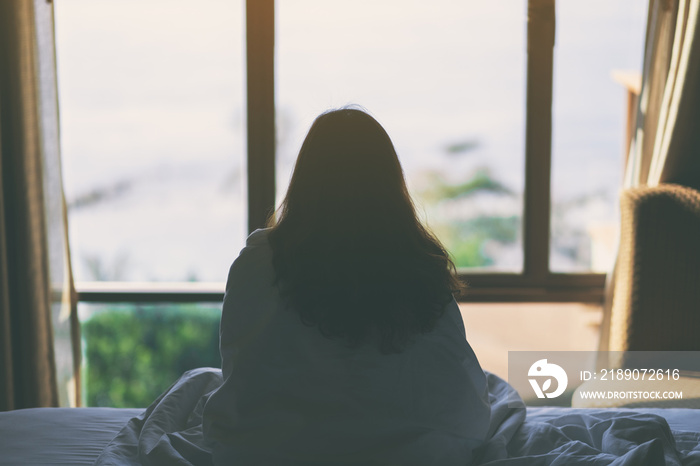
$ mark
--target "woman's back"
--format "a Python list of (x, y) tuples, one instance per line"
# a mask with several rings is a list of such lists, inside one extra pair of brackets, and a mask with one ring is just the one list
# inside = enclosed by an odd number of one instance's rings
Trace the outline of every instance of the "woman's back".
[(279, 292), (267, 230), (258, 230), (252, 234), (229, 274), (221, 325), (221, 347), (224, 383), (210, 398), (204, 413), (205, 436), (214, 441), (214, 464), (260, 464), (293, 465), (325, 464), (440, 465), (467, 464), (474, 448), (485, 440), (490, 414), (485, 376), (465, 337), (463, 324), (456, 303), (452, 299), (432, 331), (418, 335), (401, 353), (383, 354), (373, 343), (350, 347), (341, 339), (326, 338), (315, 327), (302, 324), (299, 314), (288, 308)]

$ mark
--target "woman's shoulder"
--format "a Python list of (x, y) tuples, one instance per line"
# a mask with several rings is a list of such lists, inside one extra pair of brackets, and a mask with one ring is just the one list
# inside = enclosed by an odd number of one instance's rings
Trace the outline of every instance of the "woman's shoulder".
[(268, 240), (268, 236), (271, 229), (269, 228), (260, 228), (262, 229), (257, 229), (251, 233), (248, 237), (246, 241), (246, 247), (251, 246), (265, 246), (269, 245)]
[(257, 229), (250, 234), (246, 240), (245, 246), (241, 251), (237, 260), (247, 258), (251, 256), (257, 257), (271, 251), (271, 249), (268, 237), (270, 231), (269, 227), (264, 229)]
[(228, 277), (230, 282), (232, 278), (244, 279), (249, 278), (251, 274), (257, 275), (261, 273), (267, 274), (267, 269), (271, 267), (271, 249), (268, 240), (269, 229), (257, 229), (248, 236), (245, 246), (233, 262), (230, 268)]

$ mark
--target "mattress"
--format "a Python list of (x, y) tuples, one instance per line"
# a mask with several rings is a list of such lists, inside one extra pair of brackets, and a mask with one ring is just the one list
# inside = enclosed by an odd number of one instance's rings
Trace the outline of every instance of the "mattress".
[[(129, 419), (142, 413), (144, 409), (80, 408), (36, 408), (0, 413), (0, 465), (91, 465), (105, 447), (119, 432)], [(677, 448), (697, 454), (686, 455), (683, 464), (700, 464), (700, 410), (686, 409), (583, 409), (538, 407), (528, 408), (525, 424), (530, 426), (545, 425), (550, 426), (552, 421), (569, 417), (592, 418), (602, 415), (622, 418), (632, 414), (640, 413), (660, 416), (666, 419), (676, 440)]]
[(117, 434), (129, 419), (140, 414), (144, 409), (84, 408), (35, 408), (0, 413), (0, 465), (92, 465), (105, 447)]

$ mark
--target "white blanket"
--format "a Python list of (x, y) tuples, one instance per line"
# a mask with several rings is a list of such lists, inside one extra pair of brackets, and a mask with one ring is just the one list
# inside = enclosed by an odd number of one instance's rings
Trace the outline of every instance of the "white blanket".
[[(525, 405), (509, 407), (513, 392), (513, 388), (496, 376), (487, 373), (491, 405), (491, 418), (487, 443), (480, 449), (480, 464), (491, 466), (502, 465), (614, 465), (618, 466), (661, 465), (700, 465), (700, 432), (671, 431), (665, 418), (651, 413), (640, 413), (629, 410), (588, 410), (582, 409), (560, 410), (538, 410), (537, 414), (526, 417)], [(221, 373), (218, 369), (204, 368), (187, 372), (142, 414), (131, 420), (105, 449), (97, 460), (96, 465), (211, 465), (210, 449), (202, 435), (201, 418), (203, 407), (210, 393), (222, 383)]]

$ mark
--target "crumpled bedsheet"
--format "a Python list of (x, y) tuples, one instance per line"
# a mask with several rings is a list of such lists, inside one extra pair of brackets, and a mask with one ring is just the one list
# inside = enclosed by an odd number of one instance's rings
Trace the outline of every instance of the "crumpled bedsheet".
[(567, 409), (562, 415), (562, 409), (540, 410), (537, 414), (525, 416), (525, 411), (507, 407), (512, 398), (513, 388), (492, 374), (487, 373), (492, 407), (491, 430), (479, 464), (486, 466), (553, 466), (576, 465), (599, 466), (607, 465), (618, 466), (682, 466), (700, 465), (700, 433), (672, 431), (664, 417), (655, 414), (613, 409)]
[[(700, 433), (671, 431), (665, 418), (654, 414), (612, 409), (571, 409), (562, 415), (559, 409), (556, 415), (545, 413), (527, 416), (523, 402), (512, 402), (519, 399), (511, 386), (493, 374), (487, 373), (492, 411), (487, 441), (478, 452), (478, 464), (486, 466), (513, 466), (606, 465), (623, 466), (700, 465)], [(202, 435), (202, 412), (209, 395), (223, 382), (220, 369), (201, 368), (187, 372), (140, 415), (131, 419), (108, 445), (96, 461), (96, 465), (198, 466), (211, 464), (210, 447)]]
[(210, 452), (211, 448), (204, 439), (202, 429), (202, 413), (209, 395), (223, 383), (220, 369), (206, 368), (198, 368), (185, 373), (140, 415), (130, 420), (107, 446), (95, 462), (96, 465), (132, 466), (145, 465), (199, 466), (212, 464)]

